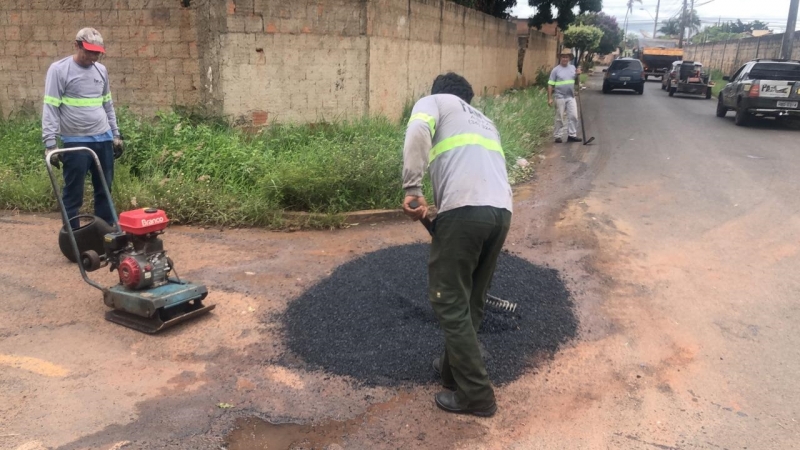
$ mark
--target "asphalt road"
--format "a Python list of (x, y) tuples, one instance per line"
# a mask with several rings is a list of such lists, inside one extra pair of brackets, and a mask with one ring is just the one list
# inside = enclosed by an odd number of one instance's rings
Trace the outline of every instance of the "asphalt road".
[[(598, 137), (593, 156), (584, 149), (565, 152), (565, 158), (595, 166), (591, 189), (581, 200), (585, 219), (604, 223), (596, 227), (600, 269), (613, 280), (605, 300), (606, 311), (620, 328), (626, 349), (641, 359), (650, 359), (670, 372), (658, 379), (654, 391), (642, 394), (641, 412), (653, 419), (619, 432), (635, 448), (670, 448), (787, 449), (799, 446), (800, 392), (796, 378), (800, 370), (800, 276), (800, 187), (797, 182), (800, 165), (800, 132), (766, 121), (745, 129), (734, 125), (731, 112), (726, 119), (715, 118), (715, 99), (668, 97), (657, 81), (648, 83), (643, 96), (619, 90), (605, 96), (598, 91), (600, 79), (596, 76), (582, 96), (590, 133)], [(612, 427), (626, 428), (624, 419)]]

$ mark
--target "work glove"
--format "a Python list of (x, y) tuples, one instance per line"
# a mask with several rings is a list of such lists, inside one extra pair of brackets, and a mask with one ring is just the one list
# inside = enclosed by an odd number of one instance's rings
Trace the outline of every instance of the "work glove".
[(45, 149), (45, 159), (49, 156), (50, 160), (50, 164), (57, 169), (61, 169), (62, 154), (57, 154), (49, 155), (50, 151), (57, 149), (56, 145)]
[(114, 159), (119, 159), (122, 155), (124, 151), (124, 143), (121, 135), (119, 136), (114, 136), (113, 141), (113, 145)]

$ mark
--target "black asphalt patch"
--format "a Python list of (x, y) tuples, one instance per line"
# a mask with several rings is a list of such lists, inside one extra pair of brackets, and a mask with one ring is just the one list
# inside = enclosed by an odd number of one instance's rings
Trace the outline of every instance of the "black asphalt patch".
[[(340, 266), (328, 277), (291, 302), (282, 317), (286, 342), (291, 356), (286, 355), (284, 363), (301, 358), (309, 370), (320, 369), (338, 375), (348, 376), (367, 385), (394, 386), (404, 384), (422, 384), (436, 381), (430, 362), (443, 351), (443, 336), (427, 298), (427, 262), (430, 244), (411, 244), (373, 252)], [(553, 355), (562, 344), (576, 336), (578, 324), (569, 293), (556, 270), (535, 265), (516, 256), (501, 253), (490, 294), (519, 304), (514, 314), (487, 310), (479, 337), (487, 353), (487, 370), (494, 384), (500, 385), (514, 380), (533, 367), (539, 357)]]

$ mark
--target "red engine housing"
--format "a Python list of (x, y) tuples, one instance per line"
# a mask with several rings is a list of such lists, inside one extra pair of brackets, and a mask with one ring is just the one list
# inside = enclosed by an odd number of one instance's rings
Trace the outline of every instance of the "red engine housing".
[(169, 220), (163, 210), (152, 208), (143, 208), (138, 210), (127, 211), (120, 214), (119, 219), (119, 223), (120, 227), (123, 231), (132, 235), (144, 235), (154, 232), (163, 230), (167, 227)]
[(120, 264), (118, 271), (120, 283), (129, 288), (136, 289), (141, 284), (142, 278), (142, 271), (140, 266), (134, 258), (126, 257)]

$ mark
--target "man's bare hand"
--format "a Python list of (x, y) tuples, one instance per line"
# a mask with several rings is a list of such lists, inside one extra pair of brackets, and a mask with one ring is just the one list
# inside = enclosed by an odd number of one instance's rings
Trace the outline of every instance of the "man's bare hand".
[(548, 106), (551, 107), (553, 106), (553, 100), (549, 98), (548, 101)]
[[(424, 197), (420, 196), (405, 196), (403, 204), (403, 210), (406, 215), (414, 221), (419, 220), (427, 216), (428, 206), (426, 201)], [(416, 208), (411, 208), (410, 203), (415, 200), (418, 204)]]
[(62, 158), (62, 154), (50, 154), (53, 150), (57, 149), (56, 145), (45, 149), (45, 158), (49, 158), (50, 164), (57, 169), (61, 169), (61, 164), (63, 160)]

